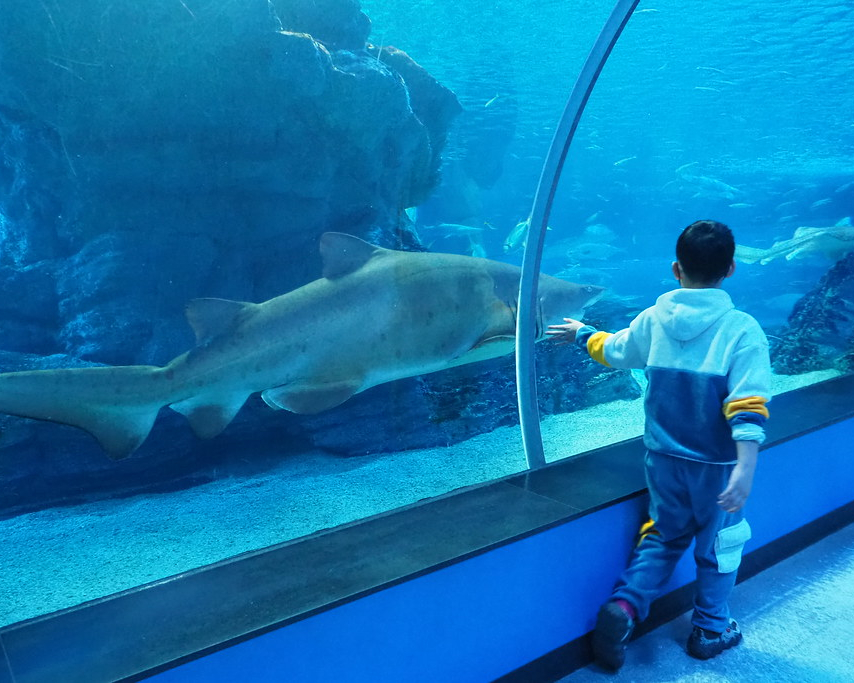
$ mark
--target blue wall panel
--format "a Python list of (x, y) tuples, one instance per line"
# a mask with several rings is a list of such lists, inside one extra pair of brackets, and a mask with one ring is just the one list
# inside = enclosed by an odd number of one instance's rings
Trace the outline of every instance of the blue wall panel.
[(783, 443), (760, 453), (756, 477), (747, 515), (753, 531), (753, 538), (746, 547), (748, 552), (800, 527), (854, 500), (854, 418)]
[(376, 683), (380, 681), (488, 681), (583, 635), (593, 624), (595, 609), (610, 591), (614, 578), (600, 567), (624, 566), (645, 509), (646, 499), (637, 498), (431, 573), (183, 665), (154, 677), (159, 681), (333, 681)]
[[(605, 508), (594, 513), (376, 593), (185, 664), (153, 677), (159, 681), (274, 681), (376, 683), (388, 681), (431, 682), (450, 679), (456, 683), (491, 681), (587, 633), (593, 626), (598, 605), (607, 597), (631, 550), (639, 523), (645, 518), (647, 499), (642, 496)], [(854, 499), (854, 420), (849, 420), (763, 451), (747, 513), (755, 534), (746, 551), (757, 548), (845, 504)], [(667, 590), (672, 590), (694, 580), (693, 560), (689, 551), (679, 564)]]

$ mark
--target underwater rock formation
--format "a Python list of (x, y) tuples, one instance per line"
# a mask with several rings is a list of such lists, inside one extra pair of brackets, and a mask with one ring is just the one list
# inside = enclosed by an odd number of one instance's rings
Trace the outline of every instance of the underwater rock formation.
[[(21, 268), (50, 257), (56, 259), (60, 331), (45, 334), (37, 349), (58, 341), (57, 351), (109, 363), (159, 362), (180, 350), (187, 338), (181, 314), (185, 300), (202, 295), (263, 301), (312, 279), (317, 274), (316, 245), (320, 232), (340, 229), (394, 244), (401, 210), (418, 202), (435, 185), (446, 128), (460, 107), (454, 95), (421, 70), (411, 81), (365, 50), (370, 23), (355, 0), (300, 1), (230, 0), (213, 7), (200, 1), (177, 2), (52, 4), (16, 0), (5, 4), (0, 21), (0, 126), (7, 133), (0, 179), (3, 222), (0, 263)], [(135, 321), (156, 309), (159, 322), (140, 330)], [(81, 280), (92, 290), (87, 297), (71, 295)]]
[(308, 34), (331, 50), (349, 50), (356, 51), (364, 49), (371, 29), (370, 19), (361, 11), (358, 0), (273, 0), (272, 5), (282, 25), (291, 31)]
[(782, 374), (797, 374), (817, 370), (833, 368), (846, 372), (854, 371), (854, 253), (849, 253), (832, 267), (813, 290), (800, 299), (789, 317), (788, 328), (772, 349), (772, 366), (775, 371)]

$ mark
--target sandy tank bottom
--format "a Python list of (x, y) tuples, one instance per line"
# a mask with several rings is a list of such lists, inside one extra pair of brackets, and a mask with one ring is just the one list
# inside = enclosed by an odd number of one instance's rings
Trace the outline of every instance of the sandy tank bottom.
[[(276, 469), (246, 478), (227, 478), (185, 490), (95, 502), (35, 512), (0, 521), (3, 550), (0, 559), (0, 626), (71, 606), (250, 551), (357, 520), (460, 488), (517, 473), (526, 468), (519, 427), (504, 427), (448, 448), (425, 449), (344, 459), (317, 452), (284, 459)], [(643, 430), (642, 399), (603, 404), (568, 414), (544, 417), (542, 428), (547, 460), (552, 461), (640, 435)], [(838, 375), (833, 370), (794, 376), (775, 376), (775, 395)]]

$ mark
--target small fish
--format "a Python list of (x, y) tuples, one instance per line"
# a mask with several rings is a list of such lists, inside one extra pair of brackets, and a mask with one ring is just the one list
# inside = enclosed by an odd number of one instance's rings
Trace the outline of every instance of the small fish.
[(613, 230), (607, 226), (601, 223), (587, 225), (584, 230), (584, 236), (589, 239), (598, 242), (612, 242), (616, 240), (617, 236)]
[(690, 162), (682, 165), (675, 169), (675, 173), (679, 173), (684, 170), (693, 166), (697, 165), (699, 162), (695, 161), (694, 162)]
[(524, 246), (530, 224), (530, 217), (522, 221), (518, 222), (514, 228), (510, 232), (504, 241), (503, 246), (503, 252), (508, 253)]
[(633, 160), (637, 159), (637, 156), (631, 156), (619, 160), (613, 163), (615, 164), (612, 164), (616, 167)]
[(722, 70), (718, 68), (707, 66), (697, 66), (696, 69), (699, 70), (703, 70), (715, 72), (721, 74), (726, 73)]
[(598, 211), (588, 217), (585, 221), (585, 223), (590, 224), (594, 223), (599, 217), (602, 211)]
[(827, 198), (823, 198), (814, 202), (810, 205), (810, 209), (815, 209), (827, 205), (831, 203), (831, 199)]
[(697, 176), (684, 174), (681, 176), (684, 181), (691, 183), (697, 187), (698, 191), (695, 197), (712, 198), (723, 198), (732, 200), (736, 199), (737, 195), (743, 194), (739, 189), (725, 183), (715, 178), (704, 176)]
[(782, 211), (787, 209), (790, 207), (795, 205), (797, 203), (794, 201), (789, 201), (778, 204), (775, 208), (776, 211)]
[(483, 244), (480, 240), (480, 236), (468, 235), (469, 243), (469, 254), (474, 257), (481, 258), (486, 258), (487, 254)]
[(457, 235), (470, 235), (474, 234), (479, 235), (484, 231), (486, 224), (483, 226), (475, 226), (450, 223), (442, 223), (432, 226), (421, 226), (420, 230), (435, 231), (440, 233), (446, 237)]
[(635, 11), (634, 14), (655, 13), (659, 13), (660, 11), (659, 9), (651, 8), (645, 8), (647, 9), (643, 9)]
[(721, 92), (720, 89), (712, 87), (704, 86), (695, 86), (693, 90), (707, 91), (719, 93)]
[(624, 250), (609, 244), (591, 242), (577, 244), (566, 251), (566, 256), (571, 263), (579, 263), (593, 261), (606, 261), (611, 259), (616, 255), (620, 253), (624, 253)]
[[(503, 251), (507, 253), (526, 246), (528, 232), (530, 225), (530, 217), (519, 222), (508, 235), (503, 244)], [(553, 229), (549, 226), (545, 226), (547, 231), (551, 231)]]
[(486, 108), (490, 107), (495, 101), (499, 99), (500, 94), (496, 94), (496, 95), (487, 101), (483, 106)]
[(842, 193), (853, 187), (854, 187), (854, 181), (852, 181), (844, 184), (836, 188), (835, 193)]
[(729, 207), (732, 208), (739, 209), (750, 208), (754, 206), (753, 204), (740, 202), (738, 203), (729, 204)]

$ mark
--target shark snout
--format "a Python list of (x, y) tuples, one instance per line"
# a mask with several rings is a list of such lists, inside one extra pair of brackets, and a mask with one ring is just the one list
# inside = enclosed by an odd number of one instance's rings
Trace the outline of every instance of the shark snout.
[(585, 308), (599, 301), (604, 295), (606, 291), (605, 287), (595, 285), (591, 285), (580, 285), (583, 289), (585, 294), (589, 297), (587, 301), (583, 306)]
[(544, 330), (549, 325), (564, 323), (564, 318), (582, 319), (585, 309), (603, 297), (606, 291), (605, 287), (589, 284), (577, 284), (564, 281), (560, 281), (559, 285), (552, 288), (547, 288), (539, 302), (539, 316), (541, 324), (540, 329)]

